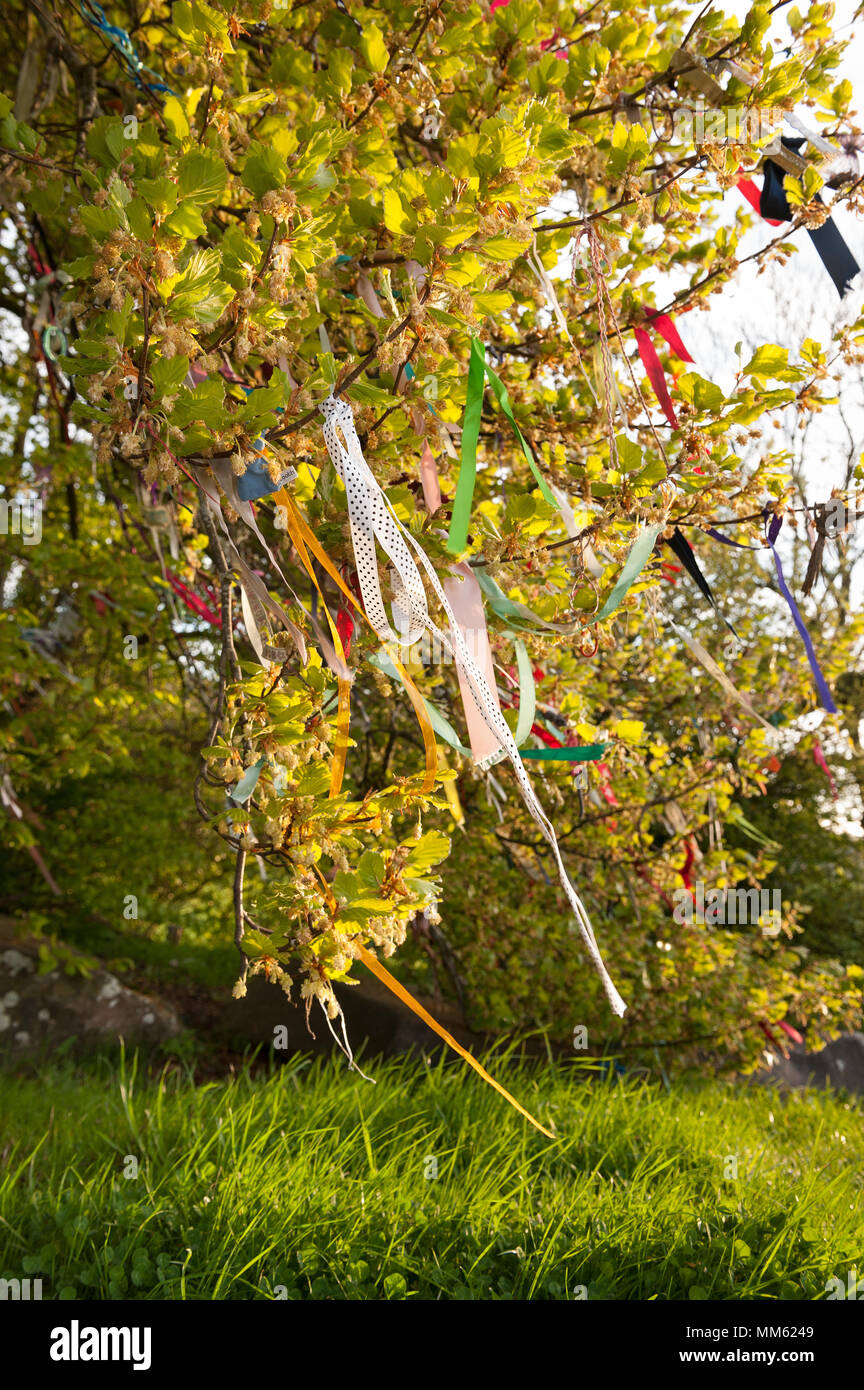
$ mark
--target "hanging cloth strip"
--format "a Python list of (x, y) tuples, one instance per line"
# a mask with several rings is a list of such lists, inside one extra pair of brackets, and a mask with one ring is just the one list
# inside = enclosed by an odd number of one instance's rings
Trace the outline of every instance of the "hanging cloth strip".
[(129, 75), (140, 88), (154, 92), (161, 92), (176, 95), (173, 90), (160, 80), (153, 82), (145, 82), (142, 78), (141, 73), (148, 73), (158, 79), (160, 75), (141, 61), (127, 31), (109, 23), (103, 9), (91, 0), (79, 0), (79, 10), (86, 22), (103, 34), (107, 42), (118, 52), (126, 67)]
[(606, 748), (606, 744), (595, 744), (575, 747), (560, 746), (529, 750), (523, 750), (521, 757), (539, 760), (557, 760), (581, 762), (600, 760), (603, 756)]
[[(436, 572), (416, 540), (397, 519), (363, 456), (349, 403), (332, 395), (323, 404), (325, 442), (332, 461), (346, 488), (351, 536), (366, 615), (383, 642), (415, 643), (427, 630), (453, 658), (480, 715), (511, 762), (525, 805), (552, 850), (561, 882), (586, 947), (614, 1013), (621, 1017), (626, 1008), (604, 965), (588, 915), (565, 870), (554, 829), (538, 801), (521, 760), (515, 740), (484, 675), (470, 653)], [(392, 613), (400, 631), (394, 632), (384, 610), (375, 548), (376, 538), (394, 566)], [(427, 579), (449, 622), (449, 635), (441, 631), (429, 616), (426, 595), (416, 560), (420, 561)]]
[(639, 577), (654, 549), (657, 537), (664, 528), (664, 523), (645, 526), (637, 536), (630, 550), (620, 575), (605, 603), (596, 616), (596, 622), (603, 621), (617, 609), (628, 591)]
[(544, 499), (549, 505), (557, 509), (557, 502), (541, 473), (515, 418), (506, 388), (492, 368), (486, 362), (484, 345), (476, 338), (471, 337), (465, 412), (463, 423), (460, 469), (454, 499), (447, 546), (451, 553), (458, 554), (466, 549), (476, 475), (476, 455), (483, 404), (484, 384), (486, 378), (501, 409), (511, 425)]
[[(452, 567), (450, 576), (443, 581), (443, 589), (466, 646), (485, 678), (492, 698), (500, 714), (493, 662), (480, 587), (470, 565), (460, 563)], [(457, 672), (473, 758), (480, 770), (485, 770), (506, 757), (496, 734), (479, 712), (476, 703), (471, 697), (466, 673), (460, 665)]]
[(775, 733), (775, 728), (759, 715), (748, 698), (740, 691), (699, 641), (676, 624), (667, 613), (666, 620), (695, 658), (732, 699), (736, 701), (752, 720), (760, 724), (769, 732)]
[(775, 545), (783, 520), (782, 516), (770, 514), (770, 508), (766, 508), (766, 537), (773, 556), (779, 589), (789, 607), (796, 627), (802, 639), (822, 707), (829, 713), (838, 713), (837, 707), (818, 663), (812, 642), (794, 598), (786, 583), (779, 555)]
[(421, 1006), (382, 964), (373, 953), (356, 941), (355, 947), (361, 960), (378, 979), (417, 1016), (439, 1036), (489, 1084), (511, 1104), (523, 1117), (548, 1138), (555, 1139), (554, 1135), (542, 1125), (498, 1082), (487, 1072), (472, 1054), (468, 1051)]
[(700, 568), (693, 549), (678, 527), (675, 527), (672, 537), (666, 540), (666, 543), (681, 562), (702, 593), (706, 598), (729, 630), (738, 639), (738, 634), (722, 613), (711, 588)]
[[(667, 386), (665, 373), (653, 343), (647, 331), (641, 327), (635, 327), (634, 331), (640, 358), (665, 416), (672, 428), (678, 429), (678, 422)], [(653, 327), (658, 331), (678, 358), (682, 361), (693, 364), (693, 359), (683, 344), (673, 322), (667, 314), (646, 310)]]
[[(807, 230), (812, 242), (832, 280), (841, 298), (846, 294), (860, 267), (830, 216), (821, 227)], [(764, 167), (764, 179), (760, 202), (760, 212), (764, 217), (789, 221), (793, 215), (788, 203), (783, 183), (785, 172), (781, 164), (774, 159), (766, 159)], [(788, 139), (784, 137), (781, 142), (782, 148), (796, 153), (804, 143), (804, 139)], [(817, 193), (815, 201), (823, 202)]]
[[(310, 553), (328, 574), (358, 614), (368, 626), (372, 625), (363, 607), (347, 587), (329, 557), (320, 545), (289, 493), (283, 491), (273, 497), (284, 511), (286, 528), (308, 573), (312, 576)], [(424, 743), (425, 761), (424, 793), (431, 790), (437, 778), (438, 752), (433, 730), (424, 699), (394, 652), (387, 649), (386, 655), (395, 676), (403, 685), (417, 717)], [(296, 546), (298, 538), (303, 543), (301, 547)]]
[(761, 206), (761, 200), (762, 192), (753, 180), (748, 178), (741, 178), (736, 186), (754, 210), (762, 216), (766, 222), (773, 226), (782, 226), (782, 221), (769, 217), (764, 217)]

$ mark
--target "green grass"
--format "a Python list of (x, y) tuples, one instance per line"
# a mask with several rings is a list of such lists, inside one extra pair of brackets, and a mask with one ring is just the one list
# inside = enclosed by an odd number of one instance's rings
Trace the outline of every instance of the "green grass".
[[(784, 1100), (772, 1092), (715, 1082), (665, 1092), (650, 1084), (586, 1079), (584, 1064), (518, 1065), (499, 1056), (488, 1062), (493, 1073), (561, 1137), (550, 1143), (464, 1067), (396, 1061), (368, 1063), (374, 1086), (347, 1072), (344, 1064), (295, 1060), (265, 1075), (242, 1071), (228, 1080), (195, 1085), (180, 1067), (152, 1076), (122, 1058), (78, 1064), (62, 1060), (26, 1075), (0, 1075), (0, 1109), (4, 1116), (0, 1171), (0, 1275), (43, 1278), (43, 1297), (169, 1299), (329, 1298), (564, 1299), (587, 1295), (590, 1299), (824, 1298), (826, 1279), (864, 1266), (864, 1208), (859, 1160), (864, 1144), (862, 1102), (801, 1092)], [(138, 1178), (123, 1177), (128, 1155), (140, 1161)]]

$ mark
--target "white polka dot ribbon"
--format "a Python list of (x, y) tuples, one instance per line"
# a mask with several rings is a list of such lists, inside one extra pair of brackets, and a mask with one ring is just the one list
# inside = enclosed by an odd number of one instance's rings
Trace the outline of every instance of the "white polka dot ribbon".
[[(584, 905), (569, 880), (560, 853), (554, 829), (536, 797), (513, 736), (486, 679), (469, 650), (435, 570), (417, 541), (397, 518), (363, 456), (349, 403), (332, 395), (323, 404), (325, 442), (334, 465), (346, 488), (351, 536), (362, 598), (368, 619), (382, 641), (413, 645), (427, 630), (452, 657), (481, 716), (512, 765), (526, 806), (552, 851), (560, 879), (590, 957), (598, 973), (614, 1014), (622, 1016), (626, 1007), (606, 970)], [(393, 630), (385, 612), (376, 557), (376, 539), (394, 567), (392, 614), (399, 632)], [(449, 636), (442, 632), (429, 615), (425, 587), (412, 548), (449, 623)]]

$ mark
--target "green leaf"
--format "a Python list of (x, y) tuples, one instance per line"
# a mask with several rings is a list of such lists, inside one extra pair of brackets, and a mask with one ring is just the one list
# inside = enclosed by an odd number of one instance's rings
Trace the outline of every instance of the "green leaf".
[(788, 349), (772, 344), (761, 346), (750, 360), (744, 370), (749, 376), (772, 376), (784, 370), (788, 365)]
[(678, 381), (678, 388), (684, 398), (696, 405), (697, 409), (717, 412), (722, 408), (724, 401), (724, 394), (717, 385), (692, 372), (681, 376)]
[(177, 205), (177, 186), (167, 177), (139, 179), (137, 186), (137, 191), (158, 214), (163, 217)]
[(131, 233), (140, 241), (149, 242), (153, 233), (153, 224), (146, 204), (143, 198), (136, 196), (131, 200), (126, 209), (126, 215)]
[(90, 234), (98, 239), (102, 240), (112, 231), (122, 226), (122, 216), (116, 209), (108, 206), (102, 206), (84, 205), (78, 209), (78, 215), (83, 225)]
[(224, 413), (224, 381), (218, 374), (208, 378), (192, 390), (185, 387), (180, 388), (176, 405), (173, 412), (172, 422), (181, 427), (194, 422), (200, 422), (215, 428), (222, 424)]
[(525, 248), (523, 244), (513, 238), (502, 235), (496, 235), (486, 240), (481, 249), (483, 255), (495, 261), (510, 262), (520, 256)]
[(389, 61), (389, 53), (380, 28), (375, 23), (364, 25), (360, 45), (361, 51), (368, 66), (373, 72), (384, 73)]
[(176, 141), (181, 141), (187, 138), (190, 133), (189, 121), (183, 106), (177, 96), (170, 94), (165, 97), (163, 104), (163, 113), (168, 131)]
[(410, 216), (398, 192), (391, 187), (384, 189), (383, 201), (384, 224), (388, 230), (395, 234), (407, 234), (416, 228), (416, 219)]
[(275, 148), (254, 140), (250, 145), (242, 176), (244, 185), (257, 197), (262, 197), (268, 192), (284, 187), (288, 179), (288, 170), (285, 161)]
[(227, 172), (223, 159), (209, 151), (193, 150), (183, 156), (178, 163), (177, 168), (178, 177), (177, 188), (180, 198), (184, 200), (188, 199), (203, 207), (212, 205), (220, 199), (227, 180)]
[(172, 234), (188, 240), (206, 235), (206, 227), (200, 211), (195, 202), (191, 199), (183, 202), (165, 219), (164, 228)]
[(189, 358), (180, 354), (171, 358), (161, 357), (152, 362), (150, 370), (154, 394), (157, 398), (174, 395), (182, 384), (189, 370)]
[(409, 850), (408, 860), (412, 870), (422, 873), (445, 859), (450, 851), (450, 839), (439, 831), (432, 830), (426, 833), (418, 840), (407, 840), (402, 842), (402, 847)]

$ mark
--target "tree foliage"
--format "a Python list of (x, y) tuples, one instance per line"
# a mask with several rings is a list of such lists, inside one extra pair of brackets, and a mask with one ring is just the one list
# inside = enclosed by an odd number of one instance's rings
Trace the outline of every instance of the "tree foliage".
[[(537, 784), (629, 1008), (625, 1039), (712, 1037), (748, 1063), (765, 1042), (758, 1025), (817, 1016), (848, 1024), (860, 1002), (856, 978), (834, 960), (808, 961), (793, 903), (778, 934), (675, 924), (669, 898), (695, 874), (716, 885), (762, 884), (777, 856), (768, 834), (723, 836), (764, 786), (773, 741), (696, 662), (668, 617), (708, 646), (765, 719), (793, 730), (816, 698), (791, 625), (745, 583), (727, 614), (742, 640), (724, 649), (719, 617), (662, 566), (663, 544), (611, 617), (595, 622), (642, 527), (683, 528), (709, 573), (732, 571), (703, 533), (719, 516), (744, 525), (735, 535), (758, 547), (763, 510), (790, 506), (789, 458), (761, 430), (791, 404), (804, 419), (830, 399), (829, 347), (810, 340), (795, 360), (781, 343), (743, 354), (729, 394), (689, 369), (675, 381), (676, 427), (660, 419), (634, 345), (652, 310), (713, 312), (756, 215), (722, 200), (744, 169), (756, 168), (770, 137), (689, 142), (678, 114), (697, 100), (685, 77), (711, 64), (729, 109), (815, 107), (835, 135), (850, 129), (829, 4), (789, 11), (781, 47), (766, 38), (773, 11), (756, 4), (743, 22), (689, 5), (602, 0), (581, 10), (555, 0), (291, 3), (52, 4), (27, 0), (4, 56), (2, 308), (16, 320), (4, 357), (6, 499), (42, 499), (42, 542), (5, 536), (3, 767), (13, 804), (2, 828), (16, 865), (20, 911), (115, 913), (120, 881), (150, 896), (154, 921), (190, 897), (228, 915), (227, 873), (243, 966), (291, 986), (289, 967), (300, 966), (302, 997), (336, 1016), (333, 981), (350, 978), (361, 944), (389, 956), (410, 937), (418, 984), (433, 970), (491, 1027), (536, 1022), (566, 1035), (581, 1021), (610, 1047), (621, 1037), (586, 966), (552, 867), (506, 764), (489, 777), (444, 744), (432, 786), (414, 713), (372, 630), (353, 615), (350, 741), (344, 782), (333, 796), (339, 690), (324, 606), (347, 635), (352, 610), (343, 590), (285, 534), (290, 497), (349, 592), (356, 577), (343, 488), (323, 444), (319, 405), (332, 390), (349, 401), (369, 467), (443, 579), (455, 557), (446, 549), (473, 336), (504, 383), (522, 439), (486, 392), (467, 556), (497, 587), (486, 611), (503, 693), (517, 685), (514, 639), (523, 641), (533, 664), (539, 722), (563, 741), (608, 744), (586, 792), (568, 764), (538, 764)], [(407, 672), (435, 713), (464, 729), (455, 670), (412, 656)], [(861, 623), (853, 617), (816, 641), (829, 683), (856, 666)], [(258, 477), (253, 533), (229, 485), (214, 513), (201, 489), (219, 495), (211, 462), (228, 459), (233, 480)], [(816, 168), (788, 188), (797, 226), (816, 226), (825, 215)], [(436, 458), (444, 506), (429, 511), (417, 468), (425, 444)], [(861, 362), (863, 321), (837, 331), (830, 361)], [(760, 263), (789, 261), (791, 224), (766, 233)], [(241, 607), (238, 580), (256, 571), (274, 602)], [(529, 468), (523, 441), (556, 498), (552, 506)], [(545, 276), (572, 263), (556, 285), (565, 336)], [(826, 195), (861, 207), (857, 183)]]

